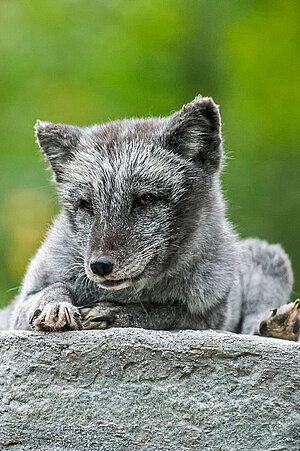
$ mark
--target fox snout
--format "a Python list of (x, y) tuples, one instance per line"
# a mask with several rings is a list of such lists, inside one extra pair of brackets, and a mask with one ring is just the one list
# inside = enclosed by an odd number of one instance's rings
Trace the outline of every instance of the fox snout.
[(136, 275), (131, 272), (123, 271), (118, 270), (118, 265), (115, 261), (112, 256), (103, 256), (98, 258), (92, 258), (88, 265), (86, 270), (88, 277), (96, 283), (101, 287), (107, 290), (117, 290), (121, 289), (126, 288), (141, 279), (143, 276), (142, 272)]
[(103, 277), (108, 275), (112, 272), (114, 265), (113, 261), (112, 260), (105, 257), (104, 257), (92, 260), (90, 264), (90, 268), (93, 274)]

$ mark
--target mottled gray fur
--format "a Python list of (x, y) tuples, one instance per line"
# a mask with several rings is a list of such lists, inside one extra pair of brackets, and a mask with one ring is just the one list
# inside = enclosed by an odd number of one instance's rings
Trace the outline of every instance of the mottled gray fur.
[[(167, 118), (127, 119), (89, 127), (79, 127), (38, 121), (36, 125), (37, 142), (52, 168), (62, 209), (49, 231), (45, 240), (30, 263), (19, 294), (8, 308), (2, 311), (1, 328), (28, 329), (30, 319), (35, 311), (49, 304), (70, 303), (77, 306), (98, 302), (98, 316), (107, 320), (109, 326), (134, 326), (158, 329), (189, 328), (196, 329), (224, 329), (237, 332), (252, 333), (265, 312), (287, 302), (292, 284), (292, 273), (289, 259), (279, 245), (272, 245), (256, 239), (240, 240), (226, 217), (220, 182), (223, 155), (219, 109), (211, 99), (199, 97)], [(110, 258), (115, 264), (109, 278), (118, 281), (115, 286), (105, 287), (107, 280), (93, 274), (90, 269), (90, 260), (104, 256)], [(147, 194), (151, 194), (151, 203), (142, 207), (137, 200)]]

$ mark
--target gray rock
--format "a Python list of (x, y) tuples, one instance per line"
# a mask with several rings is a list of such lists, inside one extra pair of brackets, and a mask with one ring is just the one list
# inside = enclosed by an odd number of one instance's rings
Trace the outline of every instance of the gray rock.
[(1, 360), (0, 383), (1, 402), (0, 413), (0, 449), (61, 451), (128, 450), (239, 450), (263, 451), (270, 450), (298, 450), (300, 446), (300, 345), (293, 342), (209, 331), (188, 331), (172, 332), (148, 331), (140, 329), (111, 329), (106, 331), (89, 331), (54, 333), (49, 334), (19, 331), (0, 333)]

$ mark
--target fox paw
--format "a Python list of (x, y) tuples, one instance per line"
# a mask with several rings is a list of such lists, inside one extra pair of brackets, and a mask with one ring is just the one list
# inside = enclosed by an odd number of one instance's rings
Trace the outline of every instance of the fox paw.
[(261, 321), (257, 334), (262, 336), (278, 338), (295, 341), (298, 341), (300, 336), (300, 299), (299, 299), (292, 303), (286, 304), (277, 309), (273, 309), (271, 314), (268, 319)]
[(114, 305), (110, 303), (101, 302), (100, 304), (94, 305), (83, 306), (79, 308), (81, 314), (82, 326), (83, 329), (105, 329), (112, 326), (117, 325), (116, 320), (118, 318), (118, 314), (120, 310), (119, 306)]
[(67, 302), (63, 302), (59, 303), (49, 303), (44, 306), (42, 310), (40, 309), (35, 310), (29, 322), (29, 323), (33, 330), (40, 331), (48, 332), (55, 331), (60, 331), (75, 330), (82, 329), (81, 320), (80, 314), (77, 308), (71, 304)]

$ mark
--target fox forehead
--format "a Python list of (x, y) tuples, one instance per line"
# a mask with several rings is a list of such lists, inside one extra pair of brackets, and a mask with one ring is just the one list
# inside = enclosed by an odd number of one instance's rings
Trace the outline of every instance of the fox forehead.
[(148, 118), (135, 118), (125, 119), (108, 122), (101, 124), (96, 124), (86, 128), (88, 135), (96, 142), (100, 141), (104, 144), (110, 145), (111, 143), (121, 141), (145, 141), (152, 142), (156, 141), (158, 137), (162, 135), (166, 125), (166, 118), (150, 117)]
[(37, 141), (53, 172), (53, 179), (61, 190), (64, 183), (78, 182), (84, 184), (91, 180), (98, 181), (102, 179), (104, 183), (114, 180), (122, 181), (127, 183), (133, 179), (145, 180), (150, 179), (159, 183), (168, 183), (170, 187), (179, 183), (182, 178), (189, 181), (203, 175), (203, 179), (212, 180), (222, 168), (222, 149), (221, 126), (219, 111), (211, 98), (197, 96), (194, 100), (170, 116), (159, 118), (133, 119), (126, 119), (88, 127), (83, 127), (49, 122), (37, 121), (35, 128)]
[(89, 130), (82, 136), (79, 149), (66, 167), (65, 176), (65, 181), (73, 184), (88, 185), (95, 191), (110, 191), (114, 189), (144, 191), (148, 189), (152, 191), (163, 189), (176, 189), (178, 195), (182, 187), (189, 163), (161, 146), (157, 140), (145, 139), (138, 136), (133, 137), (131, 129), (127, 135), (119, 135), (116, 140), (102, 139), (103, 135), (99, 133), (93, 133)]

